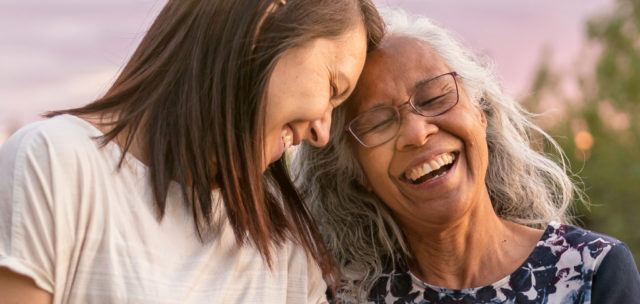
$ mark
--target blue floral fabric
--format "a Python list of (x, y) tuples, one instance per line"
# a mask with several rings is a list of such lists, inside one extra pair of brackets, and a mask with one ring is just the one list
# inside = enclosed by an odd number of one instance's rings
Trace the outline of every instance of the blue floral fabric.
[(591, 303), (591, 296), (593, 277), (604, 258), (614, 247), (622, 243), (610, 237), (598, 234), (573, 226), (552, 222), (548, 227), (530, 255), (522, 265), (508, 276), (488, 286), (458, 290), (436, 287), (423, 282), (416, 278), (403, 263), (396, 263), (396, 269), (387, 269), (372, 288), (368, 297), (369, 303), (392, 303), (396, 304), (407, 303), (568, 303)]

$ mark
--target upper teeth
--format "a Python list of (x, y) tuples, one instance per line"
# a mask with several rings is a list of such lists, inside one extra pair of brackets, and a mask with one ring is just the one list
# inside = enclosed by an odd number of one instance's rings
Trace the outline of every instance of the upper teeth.
[(409, 170), (405, 174), (406, 178), (410, 179), (412, 182), (427, 174), (453, 162), (455, 158), (455, 154), (451, 153), (444, 153), (439, 155), (438, 155), (422, 164), (415, 167)]
[(287, 130), (282, 130), (281, 136), (285, 146), (285, 149), (289, 149), (292, 145), (292, 136), (288, 134)]

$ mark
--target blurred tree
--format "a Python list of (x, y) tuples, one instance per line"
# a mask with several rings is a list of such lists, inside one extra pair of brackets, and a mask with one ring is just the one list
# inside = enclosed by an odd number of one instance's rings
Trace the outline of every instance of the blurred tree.
[[(551, 124), (541, 124), (564, 148), (573, 169), (582, 179), (591, 204), (590, 211), (582, 206), (576, 206), (581, 221), (590, 229), (616, 237), (629, 245), (636, 259), (636, 263), (640, 265), (640, 173), (640, 0), (619, 0), (614, 10), (592, 18), (587, 24), (588, 46), (599, 49), (591, 70), (561, 73), (549, 65), (548, 54), (545, 55), (532, 86), (532, 95), (524, 100), (525, 107), (544, 112), (545, 99), (551, 95), (562, 96), (561, 78), (570, 75), (579, 87), (579, 97), (564, 97), (565, 108), (563, 118)], [(580, 58), (583, 64), (579, 68), (584, 69), (590, 58)]]

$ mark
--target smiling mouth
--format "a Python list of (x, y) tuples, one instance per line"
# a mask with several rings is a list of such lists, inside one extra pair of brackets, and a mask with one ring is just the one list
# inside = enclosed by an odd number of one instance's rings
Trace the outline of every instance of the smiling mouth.
[(457, 156), (453, 153), (442, 153), (409, 170), (404, 174), (404, 178), (410, 183), (415, 185), (424, 183), (442, 176), (446, 175), (455, 162)]

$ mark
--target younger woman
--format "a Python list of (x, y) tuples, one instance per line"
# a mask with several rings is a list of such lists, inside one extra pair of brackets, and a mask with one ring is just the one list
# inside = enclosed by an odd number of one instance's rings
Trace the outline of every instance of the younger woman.
[(43, 303), (311, 303), (324, 302), (325, 287), (320, 270), (330, 279), (332, 264), (315, 228), (292, 187), (280, 158), (287, 147), (305, 141), (320, 147), (328, 141), (331, 111), (351, 94), (363, 66), (367, 49), (376, 45), (383, 27), (370, 0), (255, 0), (169, 0), (134, 54), (105, 96), (85, 107), (50, 113), (50, 119), (27, 126), (15, 134), (0, 151), (0, 302)]

